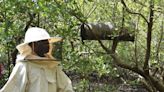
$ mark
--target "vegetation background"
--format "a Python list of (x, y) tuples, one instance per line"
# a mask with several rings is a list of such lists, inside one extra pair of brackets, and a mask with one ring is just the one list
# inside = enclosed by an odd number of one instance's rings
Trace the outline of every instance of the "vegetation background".
[[(11, 72), (14, 65), (13, 64), (17, 52), (15, 48), (18, 44), (22, 42), (25, 33), (28, 27), (33, 26), (38, 26), (47, 29), (51, 36), (61, 36), (64, 38), (63, 45), (63, 60), (62, 62), (64, 70), (73, 81), (74, 90), (77, 92), (159, 92), (164, 92), (164, 23), (164, 0), (0, 0), (0, 65), (4, 67), (3, 69), (2, 75), (0, 75), (0, 88), (4, 85), (8, 78)], [(79, 31), (81, 23), (100, 23), (111, 22), (116, 29), (126, 28), (129, 32), (135, 35), (135, 42), (120, 42), (114, 45), (112, 40), (100, 41), (84, 41), (84, 44), (82, 44)], [(117, 49), (112, 49), (114, 46)]]

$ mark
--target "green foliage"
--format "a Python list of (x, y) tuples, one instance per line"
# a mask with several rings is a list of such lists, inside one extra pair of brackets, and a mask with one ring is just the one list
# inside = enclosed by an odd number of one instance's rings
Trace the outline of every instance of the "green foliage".
[[(83, 76), (87, 78), (93, 73), (98, 73), (98, 76), (107, 75), (113, 77), (120, 77), (120, 75), (123, 75), (121, 70), (116, 66), (111, 57), (107, 54), (106, 54), (97, 41), (84, 41), (86, 44), (82, 44), (80, 37), (79, 26), (82, 22), (110, 22), (117, 28), (126, 27), (130, 33), (135, 33), (135, 43), (123, 42), (119, 43), (116, 52), (119, 53), (119, 57), (124, 60), (126, 64), (130, 64), (133, 66), (138, 62), (139, 66), (143, 66), (143, 62), (145, 58), (146, 46), (147, 25), (143, 18), (137, 15), (131, 14), (123, 10), (123, 6), (119, 0), (29, 0), (18, 0), (14, 1), (10, 0), (2, 0), (0, 3), (0, 42), (1, 40), (0, 49), (0, 62), (5, 63), (5, 68), (9, 67), (12, 61), (11, 54), (14, 50), (15, 46), (22, 42), (23, 37), (25, 32), (25, 28), (31, 18), (31, 14), (34, 17), (32, 21), (31, 26), (39, 26), (45, 28), (53, 36), (61, 36), (64, 38), (63, 45), (63, 59), (62, 63), (65, 71), (75, 71)], [(153, 29), (152, 36), (151, 51), (150, 66), (153, 67), (152, 69), (163, 67), (164, 61), (164, 40), (163, 33), (164, 6), (162, 5), (164, 2), (163, 0), (155, 0), (154, 12), (155, 10)], [(149, 0), (124, 0), (131, 11), (143, 14), (147, 19), (149, 16)], [(74, 87), (77, 92), (87, 92), (86, 90), (90, 81), (87, 79), (83, 79)], [(106, 92), (110, 90), (114, 91), (115, 87), (108, 85), (103, 85), (107, 88), (102, 92)], [(111, 48), (113, 42), (109, 41), (103, 41), (104, 45)], [(4, 79), (8, 78), (8, 73), (5, 74)], [(0, 85), (4, 84), (4, 80), (0, 81)], [(137, 82), (135, 80), (131, 82)], [(94, 89), (99, 90), (100, 89)]]

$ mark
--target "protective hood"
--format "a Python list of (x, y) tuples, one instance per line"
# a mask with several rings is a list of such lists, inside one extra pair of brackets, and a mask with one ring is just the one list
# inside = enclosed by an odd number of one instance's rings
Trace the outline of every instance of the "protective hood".
[(28, 29), (25, 35), (24, 42), (16, 46), (16, 47), (18, 50), (22, 58), (24, 58), (32, 53), (32, 49), (31, 48), (28, 44), (32, 42), (36, 42), (42, 40), (44, 40), (48, 39), (49, 43), (54, 43), (55, 42), (62, 41), (62, 38), (60, 37), (50, 37), (50, 36), (45, 29), (40, 28), (36, 27), (32, 27)]

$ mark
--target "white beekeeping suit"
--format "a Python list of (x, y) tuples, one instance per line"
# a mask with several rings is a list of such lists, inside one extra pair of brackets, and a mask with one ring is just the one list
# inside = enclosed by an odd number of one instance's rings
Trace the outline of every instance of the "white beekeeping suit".
[(17, 61), (15, 66), (7, 82), (0, 91), (1, 92), (73, 92), (71, 81), (67, 76), (62, 70), (62, 66), (61, 68), (60, 63), (51, 58), (50, 53), (48, 53), (50, 57), (42, 57), (35, 55), (32, 54), (33, 51), (32, 50), (30, 46), (28, 45), (29, 43), (43, 40), (48, 39), (48, 40), (50, 43), (55, 42), (62, 40), (61, 38), (50, 37), (48, 33), (44, 29), (36, 27), (33, 27), (28, 29), (25, 35), (25, 42), (17, 46), (17, 48), (20, 53), (21, 54), (17, 56)]

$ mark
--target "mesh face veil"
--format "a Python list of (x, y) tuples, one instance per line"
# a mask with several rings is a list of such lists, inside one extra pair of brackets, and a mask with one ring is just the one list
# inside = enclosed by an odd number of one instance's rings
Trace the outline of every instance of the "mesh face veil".
[(45, 57), (45, 53), (46, 55), (49, 51), (49, 44), (48, 40), (40, 40), (42, 41), (33, 42), (29, 44), (32, 49), (32, 53), (35, 54), (36, 54), (41, 57)]

